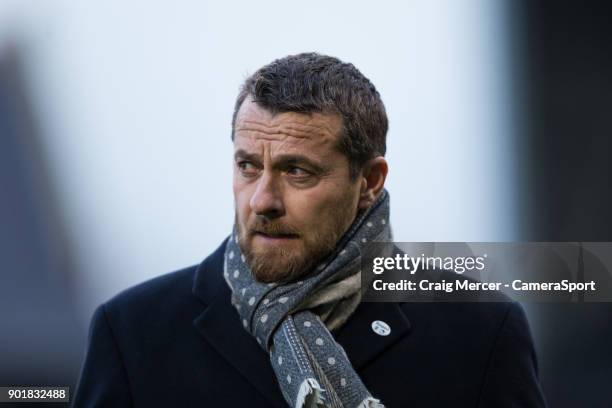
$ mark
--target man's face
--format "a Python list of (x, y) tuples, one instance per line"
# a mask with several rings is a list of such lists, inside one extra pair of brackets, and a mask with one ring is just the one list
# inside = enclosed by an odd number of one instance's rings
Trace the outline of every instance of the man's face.
[(234, 168), (233, 185), (238, 233), (238, 243), (248, 262), (255, 279), (261, 282), (281, 282), (292, 281), (307, 273), (333, 249), (339, 239), (355, 218), (359, 199), (360, 179), (350, 180), (348, 159), (336, 149), (342, 126), (340, 115), (319, 113), (305, 114), (290, 112), (273, 115), (247, 98), (237, 114), (234, 132)]

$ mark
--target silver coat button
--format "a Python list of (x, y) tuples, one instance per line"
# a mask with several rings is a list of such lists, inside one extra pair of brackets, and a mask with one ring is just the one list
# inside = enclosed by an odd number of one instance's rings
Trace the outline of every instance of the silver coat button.
[(390, 334), (391, 330), (391, 329), (388, 324), (384, 322), (379, 320), (376, 320), (372, 322), (371, 326), (373, 331), (377, 334), (381, 336), (386, 336)]

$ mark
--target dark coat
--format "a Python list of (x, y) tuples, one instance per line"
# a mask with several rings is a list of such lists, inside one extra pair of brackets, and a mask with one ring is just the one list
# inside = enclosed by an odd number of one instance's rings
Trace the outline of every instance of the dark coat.
[[(267, 355), (243, 328), (236, 311), (230, 303), (230, 290), (222, 278), (224, 243), (199, 265), (161, 276), (127, 290), (97, 308), (92, 319), (87, 353), (73, 403), (75, 407), (165, 407), (286, 407)], [(388, 407), (545, 407), (538, 379), (535, 353), (527, 321), (521, 306), (515, 302), (481, 303), (362, 303), (336, 335), (369, 391)], [(386, 322), (392, 329), (388, 336), (380, 336), (372, 330), (371, 323), (377, 319)]]

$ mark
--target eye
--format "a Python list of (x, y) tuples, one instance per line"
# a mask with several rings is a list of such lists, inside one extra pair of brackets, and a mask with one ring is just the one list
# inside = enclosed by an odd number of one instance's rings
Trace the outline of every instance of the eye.
[(312, 173), (302, 168), (293, 166), (287, 169), (287, 174), (288, 174), (294, 177), (301, 178), (309, 177)]
[(256, 166), (251, 162), (247, 161), (238, 161), (237, 165), (241, 173), (246, 176), (251, 176), (256, 174), (258, 170)]

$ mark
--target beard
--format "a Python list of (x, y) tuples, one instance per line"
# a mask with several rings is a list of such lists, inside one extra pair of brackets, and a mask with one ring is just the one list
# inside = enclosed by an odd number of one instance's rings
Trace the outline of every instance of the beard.
[[(350, 225), (355, 216), (348, 211), (343, 211), (344, 206), (337, 206), (331, 213), (319, 219), (317, 227), (309, 226), (306, 231), (277, 219), (271, 220), (262, 216), (256, 216), (248, 226), (244, 227), (240, 224), (236, 213), (236, 222), (238, 237), (238, 244), (250, 268), (254, 279), (259, 282), (266, 283), (285, 283), (294, 281), (310, 272), (333, 251), (342, 236)], [(268, 245), (258, 246), (253, 244), (253, 239), (258, 234), (263, 234), (275, 236), (281, 235), (291, 237), (284, 245)]]

